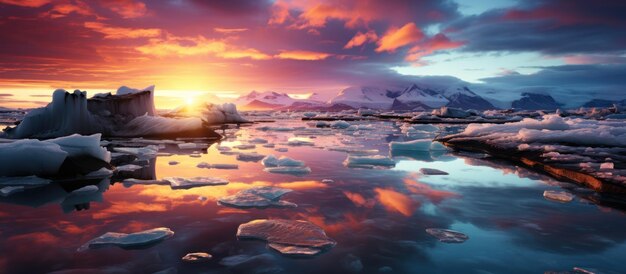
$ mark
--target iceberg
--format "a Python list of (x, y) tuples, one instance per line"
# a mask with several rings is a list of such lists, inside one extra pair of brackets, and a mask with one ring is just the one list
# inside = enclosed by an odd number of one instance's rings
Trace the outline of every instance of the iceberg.
[(187, 262), (202, 262), (209, 261), (212, 257), (213, 256), (209, 254), (204, 252), (195, 252), (193, 253), (189, 253), (182, 257), (182, 261)]
[(268, 186), (263, 186), (261, 187), (255, 187), (240, 191), (234, 195), (219, 198), (218, 203), (221, 205), (239, 208), (255, 208), (278, 207), (296, 207), (296, 204), (284, 201), (280, 201), (280, 199), (283, 195), (292, 191), (293, 190)]
[(200, 136), (220, 138), (218, 134), (209, 129), (205, 125), (248, 122), (238, 114), (235, 106), (231, 104), (226, 104), (219, 106), (207, 105), (201, 117), (196, 117), (177, 119), (158, 116), (154, 106), (154, 85), (141, 90), (124, 87), (119, 88), (115, 96), (110, 93), (100, 94), (88, 99), (85, 91), (76, 90), (71, 93), (61, 89), (55, 90), (52, 95), (52, 102), (45, 107), (32, 110), (27, 114), (19, 125), (4, 130), (6, 136), (13, 139), (32, 138), (44, 139), (77, 134), (86, 135), (100, 133), (105, 136), (120, 137), (154, 136), (158, 137), (179, 136)]
[(163, 180), (169, 181), (172, 189), (187, 189), (196, 187), (207, 186), (224, 185), (228, 184), (228, 181), (224, 179), (211, 177), (198, 177), (190, 178), (172, 177), (168, 177)]
[(93, 239), (86, 243), (77, 250), (80, 252), (89, 249), (93, 249), (111, 246), (116, 246), (125, 249), (141, 249), (158, 243), (174, 235), (174, 232), (168, 228), (160, 227), (161, 228), (156, 228), (139, 232), (127, 234), (125, 233), (108, 232), (100, 236)]
[(565, 203), (570, 202), (573, 200), (574, 196), (571, 194), (567, 192), (563, 191), (557, 191), (545, 190), (543, 194), (544, 198), (554, 201)]
[(283, 174), (287, 174), (294, 175), (298, 176), (307, 174), (311, 172), (311, 170), (309, 167), (297, 166), (280, 166), (278, 167), (269, 167), (264, 169), (265, 172)]
[(351, 168), (372, 168), (377, 166), (386, 167), (395, 167), (395, 162), (391, 159), (387, 157), (381, 155), (363, 156), (355, 156), (349, 155), (344, 162), (344, 165)]
[(294, 167), (305, 166), (304, 162), (292, 159), (285, 156), (281, 156), (280, 158), (277, 158), (273, 155), (269, 155), (262, 159), (262, 163), (264, 167), (270, 167), (289, 166)]
[(100, 146), (100, 134), (85, 136), (75, 134), (73, 135), (44, 141), (29, 139), (20, 140), (10, 143), (6, 143), (0, 144), (0, 159), (11, 159), (11, 161), (5, 161), (0, 167), (0, 176), (26, 176), (30, 175), (43, 176), (55, 175), (59, 173), (63, 164), (69, 159), (78, 159), (82, 157), (91, 158), (104, 163), (102, 165), (86, 173), (99, 169), (111, 161), (111, 154), (104, 148)]
[(269, 247), (278, 251), (285, 255), (310, 256), (318, 254), (335, 246), (336, 242), (328, 237), (325, 233), (323, 229), (307, 221), (279, 219), (261, 219), (242, 224), (238, 227), (237, 234), (237, 239), (257, 239), (266, 241)]
[(247, 162), (257, 162), (263, 159), (266, 156), (256, 153), (241, 153), (236, 156), (236, 158), (237, 160)]
[(422, 168), (419, 170), (421, 174), (427, 175), (448, 175), (450, 174), (446, 172), (441, 170), (430, 168)]
[(447, 243), (462, 243), (469, 239), (470, 238), (466, 235), (460, 232), (447, 229), (433, 228), (429, 228), (425, 230), (429, 234), (437, 238), (440, 242)]

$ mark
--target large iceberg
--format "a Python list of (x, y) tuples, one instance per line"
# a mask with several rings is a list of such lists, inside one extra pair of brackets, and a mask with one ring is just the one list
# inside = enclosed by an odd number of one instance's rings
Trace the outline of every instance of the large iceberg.
[[(26, 139), (4, 144), (0, 144), (0, 159), (11, 159), (4, 162), (0, 167), (0, 177), (5, 176), (26, 176), (30, 175), (45, 176), (55, 175), (60, 171), (61, 167), (67, 159), (74, 159), (86, 157), (96, 159), (97, 161), (109, 163), (111, 159), (110, 153), (104, 148), (100, 146), (100, 134), (85, 136), (74, 134), (74, 135), (43, 141), (31, 139)], [(104, 166), (99, 166), (98, 169)]]
[(64, 136), (77, 133), (85, 135), (99, 133), (105, 136), (122, 137), (149, 136), (174, 137), (185, 136), (220, 137), (215, 132), (207, 128), (206, 125), (229, 123), (242, 123), (247, 121), (239, 115), (234, 104), (215, 105), (207, 104), (200, 117), (194, 117), (178, 119), (159, 116), (155, 110), (154, 101), (154, 85), (143, 89), (134, 89), (126, 87), (119, 88), (114, 96), (112, 93), (98, 94), (88, 99), (85, 91), (76, 90), (71, 93), (59, 88), (53, 92), (51, 103), (44, 107), (30, 111), (16, 127), (5, 129), (5, 135), (10, 138), (36, 138), (43, 139)]

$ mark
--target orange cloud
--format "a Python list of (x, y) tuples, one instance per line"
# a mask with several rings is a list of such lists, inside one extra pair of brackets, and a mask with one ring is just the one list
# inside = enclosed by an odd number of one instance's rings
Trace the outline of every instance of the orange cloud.
[(420, 41), (424, 36), (423, 32), (413, 23), (408, 23), (400, 28), (396, 28), (394, 27), (388, 30), (384, 36), (378, 41), (378, 47), (376, 48), (376, 52), (381, 52), (385, 51), (392, 52), (401, 47)]
[(399, 213), (405, 216), (410, 216), (412, 214), (419, 204), (406, 195), (401, 193), (390, 189), (376, 188), (374, 190), (377, 194), (377, 198), (380, 203), (389, 211), (394, 211)]
[(89, 5), (84, 2), (79, 0), (74, 0), (76, 1), (71, 1), (59, 3), (54, 5), (52, 9), (43, 14), (43, 16), (53, 18), (61, 18), (73, 13), (86, 16), (95, 15), (94, 11), (93, 11)]
[(118, 27), (114, 27), (97, 22), (85, 22), (84, 25), (87, 28), (100, 33), (105, 34), (104, 39), (117, 39), (132, 38), (157, 37), (161, 35), (161, 30), (156, 28), (142, 29), (138, 29)]
[(282, 1), (276, 1), (273, 5), (271, 11), (271, 16), (268, 22), (268, 24), (281, 24), (285, 23), (289, 18), (290, 20), (289, 8), (288, 4)]
[(227, 34), (243, 32), (249, 30), (246, 28), (219, 28), (217, 27), (213, 29), (215, 32)]
[(409, 50), (409, 54), (405, 58), (406, 61), (417, 61), (423, 57), (432, 54), (437, 51), (448, 49), (452, 49), (460, 47), (465, 43), (456, 41), (451, 41), (448, 37), (441, 33), (439, 33), (433, 37), (429, 40), (422, 44), (417, 45), (413, 47)]
[(135, 18), (143, 16), (147, 13), (147, 8), (145, 3), (137, 1), (129, 0), (107, 0), (105, 1), (101, 1), (102, 6), (103, 6), (120, 15), (124, 18)]
[(374, 200), (364, 198), (361, 194), (352, 192), (344, 191), (344, 195), (357, 206), (360, 207), (372, 208), (375, 204)]
[(135, 48), (140, 52), (149, 55), (162, 56), (189, 56), (213, 54), (218, 57), (229, 59), (249, 58), (257, 60), (271, 59), (271, 56), (252, 48), (239, 48), (232, 45), (223, 40), (208, 39), (203, 36), (191, 37), (179, 37), (167, 34), (165, 38), (151, 38), (149, 44)]
[(369, 31), (365, 33), (359, 32), (344, 46), (344, 49), (347, 49), (360, 46), (366, 43), (370, 42), (374, 42), (378, 39), (378, 35), (372, 30)]
[(51, 2), (51, 0), (0, 0), (0, 3), (20, 6), (27, 7), (38, 7), (42, 6)]
[(290, 51), (283, 51), (276, 55), (275, 56), (276, 58), (283, 59), (304, 60), (307, 61), (319, 60), (323, 60), (333, 55), (331, 55), (331, 54), (319, 52), (307, 51), (297, 50), (294, 50)]

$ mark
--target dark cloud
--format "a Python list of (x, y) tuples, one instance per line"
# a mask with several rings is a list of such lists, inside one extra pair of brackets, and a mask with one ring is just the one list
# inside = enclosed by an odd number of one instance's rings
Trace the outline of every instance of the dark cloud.
[(452, 38), (467, 41), (467, 45), (464, 49), (468, 51), (531, 51), (554, 55), (577, 53), (624, 52), (626, 48), (626, 38), (623, 34), (626, 30), (626, 2), (622, 1), (601, 1), (601, 3), (592, 3), (580, 0), (559, 0), (555, 1), (525, 1), (520, 6), (509, 9), (494, 10), (477, 16), (472, 16), (464, 18), (446, 27)]

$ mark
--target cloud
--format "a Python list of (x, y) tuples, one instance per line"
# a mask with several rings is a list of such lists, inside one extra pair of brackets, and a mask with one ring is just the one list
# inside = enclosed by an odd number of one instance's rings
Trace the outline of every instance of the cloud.
[(26, 7), (40, 7), (49, 3), (53, 1), (51, 0), (0, 0), (0, 4), (6, 4), (19, 6)]
[(420, 41), (424, 36), (423, 32), (413, 23), (408, 23), (400, 28), (393, 27), (388, 30), (385, 34), (378, 42), (378, 47), (376, 48), (376, 52), (383, 52), (385, 51), (392, 52), (401, 47)]
[(220, 33), (228, 34), (235, 33), (244, 32), (248, 30), (248, 28), (221, 28), (217, 27), (212, 29), (215, 30), (213, 31)]
[(447, 35), (453, 39), (467, 41), (464, 50), (480, 52), (489, 51), (518, 51), (539, 52), (550, 55), (585, 53), (625, 52), (626, 46), (626, 40), (622, 37), (626, 29), (626, 19), (623, 15), (626, 10), (626, 6), (623, 1), (604, 1), (602, 5), (590, 5), (588, 1), (578, 0), (556, 0), (554, 1), (525, 1), (516, 7), (509, 9), (496, 10), (484, 13), (478, 16), (472, 16), (464, 18), (446, 26)]
[(292, 19), (289, 12), (289, 6), (286, 2), (282, 1), (276, 1), (273, 5), (271, 9), (271, 16), (269, 20), (268, 19), (268, 24), (277, 24), (279, 25), (284, 23), (288, 20), (292, 20)]
[(331, 54), (319, 52), (306, 51), (300, 50), (291, 50), (289, 51), (282, 51), (274, 57), (281, 59), (306, 60), (305, 61), (323, 60), (331, 56)]
[(253, 48), (241, 48), (231, 45), (224, 40), (209, 39), (203, 36), (189, 37), (180, 37), (168, 34), (163, 38), (151, 38), (148, 44), (137, 47), (136, 49), (143, 54), (159, 56), (191, 56), (212, 54), (219, 57), (230, 59), (249, 58), (257, 60), (262, 60), (271, 58), (272, 57)]
[(462, 46), (465, 43), (456, 41), (451, 41), (444, 33), (440, 33), (424, 42), (417, 45), (413, 47), (409, 50), (409, 54), (405, 58), (405, 60), (410, 61), (419, 61), (422, 57), (433, 54), (437, 51), (450, 49), (454, 49)]
[(86, 3), (80, 0), (74, 0), (72, 1), (64, 1), (57, 3), (49, 10), (43, 14), (43, 16), (53, 18), (53, 19), (65, 17), (71, 14), (76, 14), (86, 16), (91, 16), (96, 14), (91, 7)]
[(146, 15), (148, 11), (145, 3), (139, 1), (129, 0), (103, 0), (99, 2), (103, 6), (118, 14), (124, 18), (137, 18)]
[(98, 22), (85, 22), (84, 25), (87, 28), (105, 35), (104, 38), (107, 39), (113, 39), (136, 38), (144, 38), (157, 37), (161, 35), (161, 30), (154, 28), (143, 29), (133, 28), (114, 27)]
[(371, 30), (369, 30), (369, 31), (365, 33), (359, 32), (344, 46), (344, 49), (350, 49), (348, 48), (358, 47), (366, 43), (378, 41), (378, 36), (375, 31)]

